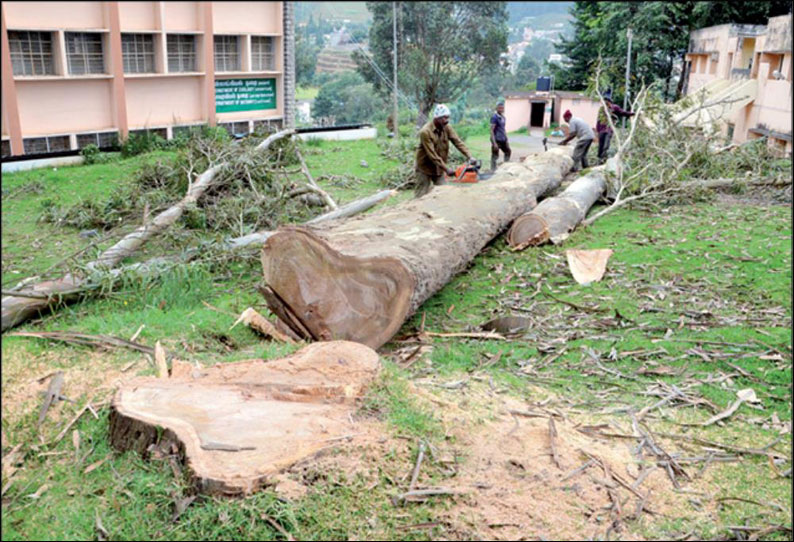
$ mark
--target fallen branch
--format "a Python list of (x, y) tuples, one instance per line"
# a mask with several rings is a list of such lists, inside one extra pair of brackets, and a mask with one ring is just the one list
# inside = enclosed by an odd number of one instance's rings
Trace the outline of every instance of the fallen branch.
[(296, 344), (293, 339), (280, 331), (270, 322), (254, 309), (250, 307), (245, 310), (234, 324), (230, 328), (230, 330), (241, 322), (263, 335), (268, 336), (277, 341), (292, 344)]
[(440, 487), (441, 488), (433, 488), (409, 491), (398, 495), (392, 496), (392, 501), (395, 506), (397, 506), (405, 502), (418, 500), (422, 500), (426, 497), (446, 495), (460, 495), (468, 493), (463, 490), (458, 490)]
[(320, 195), (325, 201), (331, 210), (337, 210), (338, 206), (331, 196), (317, 185), (312, 176), (299, 149), (295, 148), (295, 152), (300, 162), (302, 171), (305, 176), (312, 191)]
[(73, 344), (104, 347), (127, 348), (141, 352), (145, 354), (154, 355), (154, 349), (146, 346), (139, 343), (112, 336), (104, 335), (93, 335), (81, 333), (58, 331), (50, 332), (16, 332), (8, 335), (10, 336), (31, 337), (50, 340), (60, 341)]

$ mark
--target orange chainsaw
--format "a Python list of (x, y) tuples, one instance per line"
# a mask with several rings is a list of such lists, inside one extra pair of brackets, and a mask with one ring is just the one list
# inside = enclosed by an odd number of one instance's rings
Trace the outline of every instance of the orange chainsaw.
[(479, 171), (481, 167), (481, 160), (477, 160), (472, 163), (467, 163), (456, 168), (454, 177), (450, 176), (446, 177), (448, 182), (455, 183), (475, 183), (479, 181), (486, 180), (491, 177), (492, 174), (480, 174)]

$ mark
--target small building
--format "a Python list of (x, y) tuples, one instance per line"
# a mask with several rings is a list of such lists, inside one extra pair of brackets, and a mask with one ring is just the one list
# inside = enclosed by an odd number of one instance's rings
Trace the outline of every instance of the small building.
[(198, 124), (220, 125), (235, 134), (249, 133), (259, 126), (291, 124), (294, 101), (294, 63), (288, 60), (292, 55), (292, 4), (288, 2), (121, 2), (101, 1), (43, 2), (9, 1), (2, 2), (2, 157), (73, 152), (91, 143), (105, 148), (137, 131), (152, 131), (170, 139), (176, 133)]
[(562, 115), (566, 110), (570, 110), (574, 116), (581, 118), (594, 128), (596, 123), (599, 105), (598, 101), (580, 93), (564, 91), (531, 91), (527, 92), (505, 92), (505, 103), (506, 130), (509, 132), (517, 130), (523, 127), (545, 129), (550, 127), (552, 123), (562, 124)]
[[(697, 97), (695, 107), (706, 104), (718, 104), (693, 113), (684, 119), (683, 125), (702, 126), (718, 119), (723, 134), (734, 143), (741, 143), (750, 139), (767, 137), (769, 145), (783, 152), (792, 153), (792, 14), (769, 18), (767, 25), (749, 25), (727, 24), (697, 30), (691, 33), (686, 62), (685, 94)], [(679, 113), (683, 118), (695, 109)]]

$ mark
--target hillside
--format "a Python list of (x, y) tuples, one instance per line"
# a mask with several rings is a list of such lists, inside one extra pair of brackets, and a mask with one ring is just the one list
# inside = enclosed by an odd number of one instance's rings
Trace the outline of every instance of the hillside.
[(308, 22), (311, 15), (316, 20), (323, 20), (333, 22), (345, 22), (362, 23), (371, 21), (371, 15), (364, 2), (300, 2), (295, 2), (295, 8), (296, 24)]

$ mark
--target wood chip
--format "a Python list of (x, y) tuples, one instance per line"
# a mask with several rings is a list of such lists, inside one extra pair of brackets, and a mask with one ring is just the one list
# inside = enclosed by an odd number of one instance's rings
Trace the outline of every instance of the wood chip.
[(166, 360), (166, 354), (159, 341), (157, 341), (155, 345), (154, 352), (154, 356), (157, 373), (158, 378), (168, 378), (168, 370)]
[(237, 324), (241, 322), (248, 326), (252, 329), (265, 336), (270, 337), (277, 341), (289, 344), (296, 344), (292, 338), (278, 330), (274, 325), (254, 309), (249, 306), (241, 315), (236, 322), (232, 325), (230, 329), (234, 328)]

